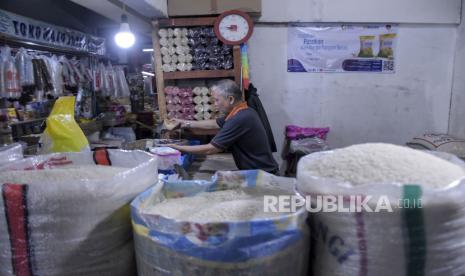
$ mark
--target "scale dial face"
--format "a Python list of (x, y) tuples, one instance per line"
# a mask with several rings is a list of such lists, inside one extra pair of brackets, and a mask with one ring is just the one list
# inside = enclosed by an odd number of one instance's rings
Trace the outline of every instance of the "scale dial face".
[(217, 19), (214, 27), (216, 35), (222, 42), (228, 45), (239, 45), (246, 42), (251, 36), (253, 31), (253, 23), (251, 18), (245, 13), (240, 11), (232, 10), (233, 11), (228, 11), (220, 15)]

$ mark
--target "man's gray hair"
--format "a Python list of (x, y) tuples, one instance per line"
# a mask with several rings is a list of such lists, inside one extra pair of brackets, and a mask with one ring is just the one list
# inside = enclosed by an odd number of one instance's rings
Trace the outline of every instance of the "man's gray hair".
[(216, 84), (211, 87), (211, 90), (217, 92), (226, 98), (230, 96), (233, 96), (236, 101), (241, 101), (242, 99), (242, 92), (238, 85), (234, 81), (227, 79), (219, 81)]

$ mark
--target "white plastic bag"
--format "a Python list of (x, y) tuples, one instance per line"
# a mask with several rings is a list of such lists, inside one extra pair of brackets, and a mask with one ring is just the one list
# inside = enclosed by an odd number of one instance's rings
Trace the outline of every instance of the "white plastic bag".
[(6, 92), (5, 82), (4, 73), (4, 64), (5, 60), (3, 56), (4, 56), (4, 48), (0, 49), (0, 98), (7, 97)]
[(289, 152), (292, 153), (297, 153), (309, 154), (315, 152), (327, 150), (329, 149), (329, 147), (326, 141), (320, 138), (316, 137), (311, 137), (309, 138), (305, 138), (297, 140), (292, 140), (291, 139)]
[(159, 170), (174, 170), (174, 165), (176, 164), (180, 165), (181, 163), (181, 152), (177, 150), (173, 149), (169, 147), (157, 147), (150, 149), (151, 150), (149, 151), (157, 156)]
[(129, 97), (130, 95), (130, 93), (127, 81), (125, 76), (124, 71), (122, 67), (118, 66), (119, 67), (115, 67), (115, 79), (116, 83), (117, 95), (120, 97)]
[(10, 98), (19, 98), (22, 90), (20, 85), (20, 81), (18, 72), (14, 58), (11, 55), (11, 48), (6, 46), (1, 49), (2, 54), (3, 64), (4, 87), (4, 96)]
[(33, 74), (32, 59), (27, 53), (26, 49), (22, 48), (20, 48), (16, 54), (16, 64), (20, 80), (20, 84), (23, 86), (27, 86), (35, 84), (34, 83)]
[(94, 72), (94, 87), (95, 91), (101, 91), (102, 95), (106, 96), (108, 95), (106, 78), (105, 67), (103, 63), (99, 63), (97, 67)]
[(73, 87), (77, 86), (77, 81), (74, 75), (74, 72), (67, 58), (63, 56), (62, 55), (59, 59), (60, 63), (62, 64), (63, 80), (64, 84), (69, 86)]
[(51, 56), (53, 57), (47, 59), (47, 62), (50, 68), (50, 72), (51, 78), (53, 85), (53, 94), (55, 97), (59, 97), (63, 95), (63, 65), (60, 63), (55, 55)]
[(105, 81), (105, 85), (107, 93), (107, 95), (111, 96), (112, 97), (118, 97), (118, 94), (116, 76), (115, 71), (112, 65), (110, 64), (106, 67), (105, 74), (106, 74)]

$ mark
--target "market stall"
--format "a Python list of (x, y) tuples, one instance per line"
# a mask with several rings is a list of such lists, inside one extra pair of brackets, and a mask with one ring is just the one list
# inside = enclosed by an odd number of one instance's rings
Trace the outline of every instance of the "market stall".
[(463, 52), (460, 45), (465, 36), (465, 0), (450, 0), (439, 5), (433, 0), (394, 1), (388, 2), (356, 0), (352, 3), (315, 0), (310, 4), (295, 0), (288, 2), (268, 0), (174, 0), (164, 1), (0, 0), (0, 276), (70, 275), (163, 276), (173, 275), (320, 276), (465, 276), (465, 134), (463, 126)]

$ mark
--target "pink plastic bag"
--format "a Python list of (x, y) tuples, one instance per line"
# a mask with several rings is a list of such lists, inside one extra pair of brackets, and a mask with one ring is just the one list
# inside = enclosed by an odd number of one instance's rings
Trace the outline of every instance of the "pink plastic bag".
[(304, 138), (315, 137), (325, 140), (327, 135), (330, 130), (330, 128), (306, 128), (293, 125), (289, 125), (287, 126), (286, 127), (286, 137), (290, 140), (295, 140)]

